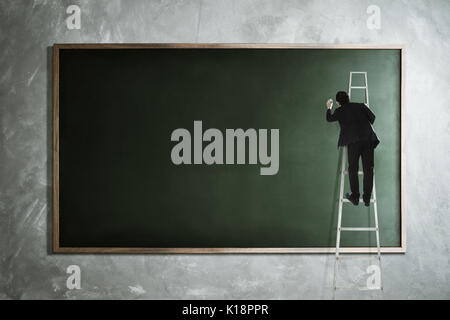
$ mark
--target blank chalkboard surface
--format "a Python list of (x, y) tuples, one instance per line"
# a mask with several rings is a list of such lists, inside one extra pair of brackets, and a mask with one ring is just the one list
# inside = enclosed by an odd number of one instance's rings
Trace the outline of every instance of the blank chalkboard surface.
[[(381, 243), (384, 252), (404, 252), (406, 247), (404, 219), (402, 106), (404, 51), (402, 46), (319, 46), (263, 44), (146, 44), (139, 45), (97, 44), (60, 44), (54, 46), (54, 252), (180, 253), (229, 252), (332, 252), (335, 245), (341, 149), (337, 148), (339, 124), (325, 122), (326, 100), (334, 97), (337, 91), (348, 90), (349, 71), (367, 71), (368, 77), (370, 107), (376, 116), (374, 127), (381, 142), (375, 151), (375, 168)], [(373, 209), (345, 203), (343, 226), (373, 226)], [(342, 234), (341, 245), (349, 251), (366, 252), (375, 245), (374, 233), (351, 232)], [(363, 102), (364, 96), (352, 89), (352, 100)], [(243, 132), (245, 144), (239, 145), (237, 136)]]

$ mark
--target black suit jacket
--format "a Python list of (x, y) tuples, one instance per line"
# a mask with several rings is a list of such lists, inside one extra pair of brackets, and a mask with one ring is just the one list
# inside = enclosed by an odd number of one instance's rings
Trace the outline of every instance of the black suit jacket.
[(340, 131), (338, 143), (338, 147), (347, 145), (350, 143), (360, 141), (370, 141), (373, 145), (374, 149), (379, 144), (379, 140), (372, 126), (375, 120), (375, 116), (371, 110), (363, 103), (355, 103), (349, 102), (337, 108), (333, 114), (330, 109), (327, 109), (326, 118), (328, 122), (339, 121), (340, 127)]

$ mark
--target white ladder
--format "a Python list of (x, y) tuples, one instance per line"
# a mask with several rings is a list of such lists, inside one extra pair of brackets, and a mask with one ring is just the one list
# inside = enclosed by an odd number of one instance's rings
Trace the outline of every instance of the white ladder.
[[(375, 169), (373, 173), (373, 196), (369, 203), (373, 203), (374, 213), (375, 227), (342, 227), (342, 209), (344, 203), (351, 203), (348, 199), (344, 198), (344, 187), (345, 175), (348, 174), (348, 170), (345, 170), (346, 164), (347, 147), (345, 146), (342, 151), (341, 169), (340, 178), (340, 190), (339, 201), (338, 218), (336, 242), (335, 265), (334, 269), (333, 290), (333, 299), (336, 299), (336, 290), (380, 290), (383, 295), (383, 288), (381, 274), (381, 255), (377, 206), (376, 193), (375, 178)], [(378, 287), (337, 287), (337, 276), (340, 258), (341, 259), (345, 257), (340, 256), (340, 240), (342, 231), (354, 231), (358, 232), (362, 231), (375, 232), (376, 234), (377, 254), (376, 258), (378, 262), (380, 281)], [(351, 100), (351, 89), (365, 89), (365, 102), (368, 107), (369, 105), (368, 85), (367, 78), (367, 72), (350, 72), (348, 96)], [(365, 86), (352, 86), (352, 78), (353, 74), (364, 74)], [(369, 259), (366, 257), (347, 257), (344, 258), (358, 258)], [(363, 171), (358, 171), (358, 175), (363, 175)], [(363, 203), (362, 198), (358, 202)]]

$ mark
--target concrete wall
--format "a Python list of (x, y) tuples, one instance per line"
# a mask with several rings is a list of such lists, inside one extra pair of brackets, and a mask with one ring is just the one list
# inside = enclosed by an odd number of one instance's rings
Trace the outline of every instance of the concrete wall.
[[(422, 1), (341, 0), (297, 1), (226, 0), (158, 1), (98, 1), (2, 0), (0, 4), (0, 85), (0, 298), (10, 299), (27, 298), (37, 299), (136, 298), (161, 299), (177, 298), (210, 299), (326, 299), (332, 297), (332, 276), (334, 259), (332, 255), (277, 254), (263, 255), (54, 255), (50, 253), (52, 172), (51, 147), (51, 53), (48, 48), (55, 42), (259, 42), (336, 43), (406, 43), (406, 176), (408, 252), (404, 255), (388, 255), (383, 258), (385, 298), (450, 298), (450, 185), (450, 107), (450, 61), (449, 57), (450, 43), (450, 2), (446, 0)], [(81, 9), (81, 30), (68, 30), (65, 21), (67, 15), (65, 11), (69, 4), (77, 4)], [(80, 291), (66, 289), (66, 268), (73, 264), (80, 266), (82, 278)], [(366, 8), (373, 3), (381, 8), (381, 30), (368, 30)]]

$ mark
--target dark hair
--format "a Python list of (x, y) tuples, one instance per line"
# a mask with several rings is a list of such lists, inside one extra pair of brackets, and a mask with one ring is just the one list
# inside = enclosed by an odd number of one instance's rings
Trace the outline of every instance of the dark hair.
[(336, 101), (338, 101), (339, 102), (341, 106), (349, 102), (349, 98), (348, 94), (344, 91), (338, 91), (336, 95)]

